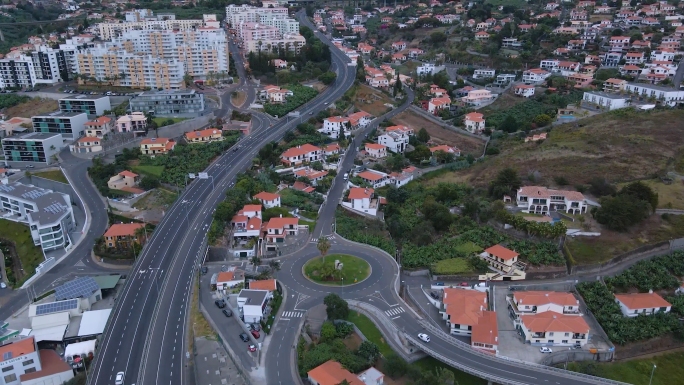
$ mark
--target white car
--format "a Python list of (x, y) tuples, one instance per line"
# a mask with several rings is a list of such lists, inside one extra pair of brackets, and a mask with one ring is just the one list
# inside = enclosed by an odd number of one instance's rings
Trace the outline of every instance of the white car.
[(119, 372), (116, 374), (115, 381), (115, 385), (123, 385), (124, 381), (124, 372)]
[(0, 281), (0, 289), (5, 289), (7, 286), (4, 282)]
[(425, 342), (430, 342), (430, 338), (427, 334), (423, 333), (419, 333), (418, 336), (418, 338)]
[(540, 350), (541, 353), (552, 353), (552, 349), (551, 349), (547, 347), (541, 347)]

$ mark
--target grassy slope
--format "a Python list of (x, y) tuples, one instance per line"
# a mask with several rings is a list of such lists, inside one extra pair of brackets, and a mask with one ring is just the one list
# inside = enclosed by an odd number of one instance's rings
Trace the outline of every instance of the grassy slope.
[[(25, 273), (24, 279), (29, 277), (35, 272), (36, 266), (43, 262), (44, 258), (40, 248), (34, 245), (28, 226), (23, 224), (2, 219), (0, 219), (0, 237), (15, 242), (16, 251), (18, 255)], [(17, 279), (21, 282), (23, 279)]]
[(580, 371), (619, 381), (635, 384), (649, 384), (651, 374), (654, 363), (657, 367), (653, 373), (652, 385), (681, 384), (684, 380), (684, 353), (680, 352), (657, 356), (650, 358), (613, 363), (572, 363), (567, 367), (571, 370)]
[(69, 184), (68, 180), (66, 178), (62, 172), (61, 170), (50, 170), (52, 171), (47, 171), (37, 172), (33, 173), (34, 176), (43, 178), (63, 183), (65, 184)]

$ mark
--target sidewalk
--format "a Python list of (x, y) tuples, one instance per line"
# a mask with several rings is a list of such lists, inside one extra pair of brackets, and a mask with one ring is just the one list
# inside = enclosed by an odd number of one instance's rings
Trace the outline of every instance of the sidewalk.
[(224, 384), (239, 385), (246, 385), (244, 378), (239, 374), (237, 369), (233, 362), (228, 357), (226, 350), (217, 341), (209, 340), (203, 337), (195, 339), (194, 365), (195, 371), (195, 383), (205, 385), (220, 385)]

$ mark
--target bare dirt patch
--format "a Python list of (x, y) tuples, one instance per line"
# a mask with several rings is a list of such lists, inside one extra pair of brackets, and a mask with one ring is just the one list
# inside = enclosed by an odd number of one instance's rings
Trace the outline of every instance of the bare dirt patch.
[(344, 343), (346, 347), (350, 350), (357, 350), (360, 346), (363, 341), (360, 336), (358, 336), (354, 331), (352, 334), (343, 340)]
[(6, 109), (5, 114), (10, 117), (18, 117), (31, 118), (32, 116), (46, 114), (58, 110), (58, 103), (56, 100), (45, 98), (33, 98), (28, 101)]
[(508, 109), (529, 99), (513, 95), (512, 86), (510, 89), (503, 93), (499, 95), (495, 101), (489, 105), (479, 110), (479, 112), (487, 116), (492, 113)]
[(388, 96), (380, 91), (364, 85), (361, 85), (357, 90), (354, 97), (354, 106), (359, 109), (369, 113), (374, 116), (378, 117), (384, 114), (390, 110), (390, 108), (384, 104), (393, 104), (392, 99)]
[(459, 148), (463, 154), (471, 154), (475, 156), (481, 156), (484, 145), (484, 141), (443, 128), (438, 124), (419, 115), (411, 111), (405, 111), (393, 118), (392, 122), (399, 125), (405, 125), (414, 128), (415, 132), (424, 127), (432, 139), (431, 140), (437, 144), (445, 144)]
[(231, 98), (231, 101), (234, 106), (241, 107), (244, 103), (246, 99), (246, 93), (242, 91), (236, 91)]

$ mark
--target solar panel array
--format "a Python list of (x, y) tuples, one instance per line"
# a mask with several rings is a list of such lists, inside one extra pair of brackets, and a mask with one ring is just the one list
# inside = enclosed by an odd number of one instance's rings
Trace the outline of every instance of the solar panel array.
[(66, 311), (78, 308), (78, 299), (70, 299), (70, 300), (54, 302), (38, 305), (36, 308), (36, 315), (44, 315), (53, 313)]
[(27, 199), (35, 199), (41, 196), (48, 194), (49, 192), (45, 190), (32, 190), (25, 193), (21, 194), (21, 197)]
[(15, 188), (12, 186), (4, 184), (0, 184), (0, 191), (9, 192), (13, 191)]
[(64, 284), (55, 289), (55, 299), (60, 300), (71, 299), (75, 298), (88, 297), (100, 288), (99, 287), (95, 280), (91, 277), (80, 277)]
[(59, 203), (53, 203), (44, 208), (43, 210), (54, 214), (60, 213), (66, 209), (67, 208), (66, 206)]

